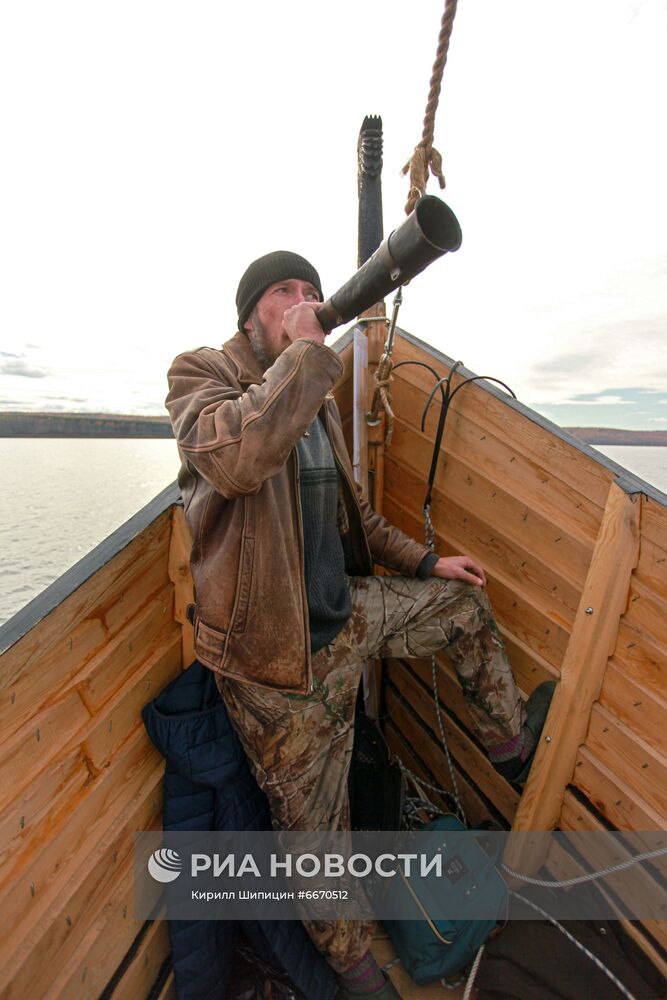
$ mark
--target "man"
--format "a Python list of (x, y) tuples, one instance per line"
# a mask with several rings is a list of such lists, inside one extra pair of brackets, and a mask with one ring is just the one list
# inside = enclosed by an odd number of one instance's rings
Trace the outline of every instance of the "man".
[[(358, 497), (332, 391), (343, 369), (339, 358), (327, 345), (315, 312), (323, 297), (318, 273), (306, 259), (288, 251), (277, 251), (253, 261), (242, 277), (237, 291), (238, 333), (219, 350), (204, 348), (178, 356), (170, 371), (167, 404), (183, 461), (179, 481), (193, 538), (192, 569), (196, 595), (195, 638), (197, 657), (217, 674), (218, 685), (256, 777), (268, 797), (276, 830), (349, 830), (347, 779), (353, 740), (354, 707), (364, 659), (377, 656), (424, 656), (445, 648), (457, 670), (479, 738), (497, 769), (512, 781), (524, 780), (546, 707), (544, 697), (526, 708), (521, 701), (484, 591), (485, 571), (469, 556), (440, 558), (390, 525)], [(339, 975), (342, 996), (397, 996), (369, 954), (371, 924), (337, 921), (306, 924), (309, 934)], [(398, 571), (401, 576), (372, 576), (374, 562)]]

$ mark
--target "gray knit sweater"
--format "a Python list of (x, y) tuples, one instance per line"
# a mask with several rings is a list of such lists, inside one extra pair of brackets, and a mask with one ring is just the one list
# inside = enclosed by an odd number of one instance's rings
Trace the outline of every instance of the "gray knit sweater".
[(300, 489), (304, 538), (305, 580), (309, 611), (311, 652), (315, 652), (332, 641), (348, 620), (352, 610), (350, 596), (345, 577), (345, 564), (343, 548), (338, 528), (338, 475), (330, 443), (320, 419), (316, 417), (305, 436), (297, 444), (300, 475)]

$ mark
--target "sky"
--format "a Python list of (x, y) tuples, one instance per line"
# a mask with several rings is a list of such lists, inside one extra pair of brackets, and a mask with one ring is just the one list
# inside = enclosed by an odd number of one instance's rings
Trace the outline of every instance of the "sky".
[[(273, 249), (295, 249), (317, 265), (327, 294), (333, 293), (356, 269), (356, 141), (365, 114), (380, 114), (384, 124), (384, 234), (402, 222), (408, 182), (399, 173), (419, 139), (443, 5), (442, 0), (415, 0), (410, 7), (392, 0), (222, 4), (222, 0), (102, 2), (10, 0), (0, 6), (0, 384), (0, 409), (101, 411), (151, 414), (163, 412), (167, 369), (175, 354), (205, 344), (218, 346), (235, 331), (235, 287), (249, 261)], [(462, 248), (434, 263), (406, 289), (399, 325), (474, 370), (507, 381), (521, 400), (560, 424), (667, 430), (667, 145), (664, 124), (667, 83), (667, 0), (459, 1), (436, 122), (435, 144), (442, 154), (448, 187), (428, 186), (454, 209), (463, 230)]]

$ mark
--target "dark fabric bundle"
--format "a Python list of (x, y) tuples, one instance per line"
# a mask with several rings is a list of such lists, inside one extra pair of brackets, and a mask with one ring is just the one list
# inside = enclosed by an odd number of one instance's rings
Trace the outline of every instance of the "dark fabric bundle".
[(350, 801), (351, 825), (353, 830), (391, 831), (400, 830), (405, 787), (403, 775), (398, 763), (392, 763), (389, 748), (379, 726), (358, 707), (355, 720), (355, 740), (348, 782)]
[[(478, 1000), (582, 1000), (586, 998), (619, 998), (623, 995), (606, 975), (554, 925), (546, 921), (517, 921), (512, 922), (496, 937), (487, 943), (475, 981)], [(617, 921), (563, 921), (562, 925), (606, 966), (637, 1000), (658, 1000), (665, 995), (662, 977)]]

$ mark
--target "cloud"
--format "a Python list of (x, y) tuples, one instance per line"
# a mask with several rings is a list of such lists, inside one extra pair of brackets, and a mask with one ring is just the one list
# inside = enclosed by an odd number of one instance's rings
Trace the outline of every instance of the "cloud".
[(637, 386), (614, 386), (605, 388), (597, 392), (570, 393), (563, 399), (556, 401), (544, 401), (532, 403), (537, 410), (560, 424), (584, 426), (591, 425), (632, 429), (648, 429), (652, 423), (667, 424), (667, 416), (661, 416), (665, 411), (664, 390)]
[(0, 357), (11, 358), (20, 358), (24, 355), (9, 352), (1, 351), (0, 352)]
[(664, 345), (667, 332), (667, 320), (664, 313), (640, 316), (625, 317), (603, 324), (597, 319), (583, 321), (561, 318), (551, 325), (549, 332), (551, 343), (540, 350), (540, 357), (528, 363), (525, 379), (529, 385), (548, 385), (552, 401), (585, 388), (586, 384), (596, 387), (613, 385), (622, 370), (635, 386), (655, 387), (667, 381), (667, 365)]
[(650, 406), (664, 404), (664, 399), (655, 399), (663, 394), (663, 390), (638, 387), (611, 387), (595, 392), (590, 392), (571, 394), (565, 398), (557, 400), (557, 405), (597, 406), (602, 405), (638, 405)]
[(567, 376), (574, 373), (581, 374), (598, 369), (600, 361), (600, 353), (583, 353), (575, 351), (549, 357), (535, 363), (531, 366), (531, 370), (540, 375), (544, 373), (555, 379), (561, 376)]
[(31, 365), (25, 361), (21, 359), (7, 361), (0, 364), (0, 374), (21, 376), (31, 378), (46, 378), (50, 373), (45, 369)]
[(609, 394), (601, 393), (594, 398), (582, 398), (576, 395), (568, 399), (558, 401), (560, 406), (569, 404), (574, 405), (592, 406), (603, 405), (632, 405), (633, 401), (629, 399), (623, 399), (622, 397)]

